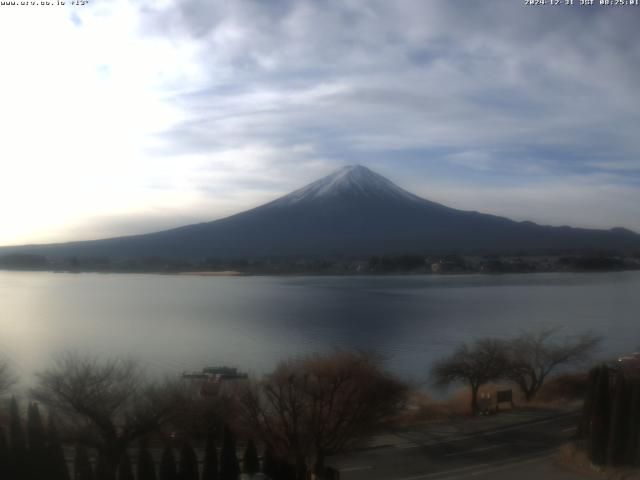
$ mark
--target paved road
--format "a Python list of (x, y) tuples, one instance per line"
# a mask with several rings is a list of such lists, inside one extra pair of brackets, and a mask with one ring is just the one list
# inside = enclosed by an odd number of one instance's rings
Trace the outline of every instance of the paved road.
[(515, 410), (494, 417), (430, 426), (396, 433), (374, 439), (374, 447), (331, 459), (327, 462), (341, 471), (341, 480), (454, 480), (467, 478), (499, 480), (516, 478), (520, 480), (536, 479), (555, 480), (582, 480), (583, 476), (562, 470), (554, 465), (552, 456), (557, 448), (568, 440), (575, 430), (578, 414), (574, 412), (544, 412), (532, 410)]

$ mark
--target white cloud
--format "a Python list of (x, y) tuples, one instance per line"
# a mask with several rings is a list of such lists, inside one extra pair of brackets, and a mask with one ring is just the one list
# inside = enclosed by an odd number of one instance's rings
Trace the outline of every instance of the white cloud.
[(334, 1), (131, 1), (117, 0), (72, 8), (3, 8), (0, 17), (0, 51), (4, 69), (0, 84), (0, 165), (3, 183), (0, 193), (0, 244), (96, 237), (137, 232), (215, 218), (256, 205), (346, 163), (368, 163), (427, 196), (450, 192), (452, 204), (521, 218), (595, 226), (625, 225), (640, 229), (629, 202), (637, 200), (640, 140), (636, 134), (640, 48), (625, 40), (635, 28), (634, 15), (615, 9), (526, 9), (515, 2), (437, 2), (364, 0)]
[(132, 206), (150, 203), (144, 186), (148, 173), (168, 166), (143, 154), (150, 144), (150, 133), (166, 128), (181, 117), (178, 110), (162, 100), (165, 84), (173, 81), (171, 69), (179, 67), (178, 56), (167, 43), (136, 38), (136, 10), (127, 2), (118, 2), (117, 6), (107, 12), (78, 10), (82, 26), (74, 26), (66, 8), (41, 9), (16, 7), (12, 10), (5, 8), (0, 19), (0, 39), (3, 56), (3, 73), (0, 91), (2, 141), (0, 147), (3, 187), (0, 191), (0, 207), (5, 226), (0, 235), (0, 243), (48, 239), (52, 229), (59, 229), (71, 222), (106, 212), (126, 211)]

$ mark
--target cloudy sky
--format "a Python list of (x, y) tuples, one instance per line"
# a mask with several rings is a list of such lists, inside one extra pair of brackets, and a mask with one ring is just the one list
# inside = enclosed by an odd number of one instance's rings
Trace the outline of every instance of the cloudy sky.
[(525, 6), (523, 1), (256, 0), (90, 0), (86, 6), (0, 6), (0, 220), (0, 244), (86, 239), (148, 231), (222, 217), (274, 198), (346, 164), (363, 163), (419, 195), (453, 206), (552, 224), (602, 227), (625, 226), (640, 231), (640, 45), (637, 32), (640, 7)]

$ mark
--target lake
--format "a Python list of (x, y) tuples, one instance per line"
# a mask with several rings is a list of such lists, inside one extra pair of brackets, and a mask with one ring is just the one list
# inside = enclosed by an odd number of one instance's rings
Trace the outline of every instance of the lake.
[(204, 277), (169, 275), (36, 273), (28, 272), (0, 272), (0, 354), (8, 358), (22, 377), (29, 378), (34, 372), (47, 366), (53, 354), (69, 349), (101, 355), (121, 355), (137, 357), (153, 373), (175, 373), (215, 365), (230, 365), (255, 374), (267, 372), (280, 360), (294, 354), (343, 348), (374, 350), (386, 355), (388, 368), (417, 384), (426, 380), (430, 364), (437, 358), (450, 353), (457, 343), (484, 336), (509, 336), (530, 328), (557, 327), (567, 336), (591, 329), (605, 337), (600, 354), (604, 357), (628, 353), (640, 347), (640, 272), (581, 274), (558, 273), (542, 274), (426, 276), (288, 277)]

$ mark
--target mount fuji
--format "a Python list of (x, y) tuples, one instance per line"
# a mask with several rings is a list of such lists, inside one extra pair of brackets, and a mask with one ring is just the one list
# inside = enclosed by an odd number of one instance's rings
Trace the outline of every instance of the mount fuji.
[(529, 222), (517, 222), (503, 217), (455, 209), (418, 197), (364, 166), (345, 167), (292, 193), (261, 206), (223, 219), (147, 234), (91, 241), (0, 248), (0, 254), (25, 253), (57, 257), (109, 257), (115, 259), (151, 257), (191, 260), (210, 258), (253, 258), (275, 256), (359, 256), (393, 254), (465, 254), (526, 252), (531, 253), (608, 250), (626, 252), (640, 250), (640, 235), (622, 228), (605, 230), (544, 226)]

